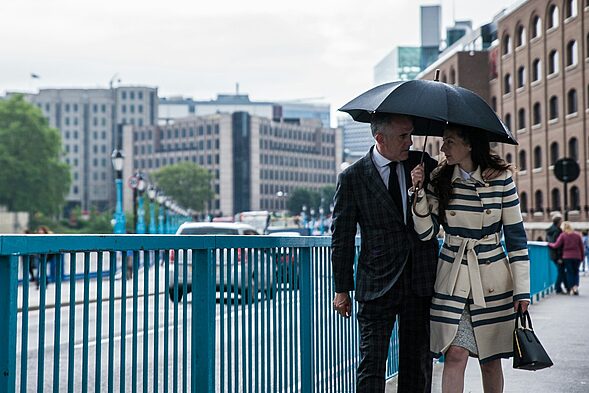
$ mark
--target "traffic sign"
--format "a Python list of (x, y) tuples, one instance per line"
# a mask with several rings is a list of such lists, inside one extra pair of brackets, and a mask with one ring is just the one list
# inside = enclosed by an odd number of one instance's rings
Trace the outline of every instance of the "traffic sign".
[(574, 160), (569, 158), (564, 158), (556, 161), (554, 168), (554, 173), (557, 179), (561, 181), (566, 183), (574, 181), (579, 177), (580, 171), (580, 167), (578, 163)]
[(139, 179), (135, 176), (130, 176), (128, 180), (128, 186), (133, 189), (137, 188), (139, 181)]

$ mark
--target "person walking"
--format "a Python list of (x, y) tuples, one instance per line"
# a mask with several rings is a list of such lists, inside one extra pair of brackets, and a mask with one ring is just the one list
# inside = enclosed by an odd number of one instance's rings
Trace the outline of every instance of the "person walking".
[[(419, 163), (422, 153), (409, 151), (413, 126), (411, 118), (405, 116), (376, 113), (372, 117), (371, 128), (375, 144), (366, 155), (341, 173), (337, 182), (332, 220), (332, 264), (335, 286), (334, 309), (344, 317), (350, 317), (352, 305), (349, 292), (355, 289), (355, 298), (358, 303), (357, 316), (360, 334), (360, 361), (358, 366), (356, 393), (384, 393), (387, 354), (395, 320), (399, 316), (399, 356), (398, 393), (427, 393), (431, 392), (432, 364), (433, 360), (429, 348), (429, 309), (435, 276), (438, 242), (435, 237), (421, 243), (414, 229), (409, 207), (407, 190), (410, 183), (410, 170)], [(355, 239), (358, 225), (361, 233), (361, 249), (355, 273)], [(436, 166), (436, 161), (426, 155), (424, 163), (426, 174)]]
[(562, 259), (566, 275), (566, 280), (569, 286), (569, 291), (567, 292), (571, 295), (579, 295), (578, 286), (579, 288), (579, 269), (581, 262), (585, 257), (585, 251), (581, 235), (573, 229), (572, 225), (568, 221), (564, 221), (561, 228), (562, 232), (558, 237), (556, 241), (548, 244), (549, 247), (556, 249), (562, 247)]
[[(557, 270), (557, 275), (555, 285), (555, 292), (558, 294), (566, 294), (569, 292), (570, 286), (568, 285), (565, 270), (565, 265), (562, 259), (562, 247), (558, 248), (553, 248), (549, 248), (550, 259), (555, 263)], [(546, 236), (547, 242), (552, 243), (556, 242), (557, 239), (561, 233), (562, 216), (558, 213), (554, 213), (552, 219), (552, 224), (546, 231)], [(564, 284), (564, 290), (562, 289)]]
[[(413, 215), (415, 229), (420, 239), (427, 242), (436, 236), (440, 223), (445, 231), (444, 243), (437, 263), (437, 273), (430, 312), (431, 350), (436, 356), (445, 355), (442, 378), (442, 393), (462, 392), (464, 387), (464, 373), (469, 356), (479, 358), (484, 393), (498, 393), (503, 391), (504, 383), (501, 359), (513, 356), (512, 336), (517, 308), (526, 312), (530, 299), (529, 261), (526, 234), (523, 225), (517, 192), (509, 165), (498, 156), (491, 153), (487, 133), (462, 126), (448, 125), (444, 133), (442, 151), (447, 158), (433, 172), (426, 192), (421, 186), (427, 178), (422, 165), (412, 171), (412, 187), (420, 187)], [(490, 168), (500, 172), (493, 180), (485, 181), (480, 173)], [(506, 255), (501, 243), (501, 231), (505, 236)]]
[(583, 261), (582, 262), (581, 269), (584, 273), (584, 276), (586, 273), (588, 269), (589, 271), (589, 232), (586, 230), (582, 232), (583, 238), (583, 242), (585, 250), (585, 257)]

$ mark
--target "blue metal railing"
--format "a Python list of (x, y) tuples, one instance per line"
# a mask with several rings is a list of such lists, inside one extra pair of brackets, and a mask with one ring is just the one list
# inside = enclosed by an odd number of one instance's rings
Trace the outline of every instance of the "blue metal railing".
[[(329, 237), (177, 236), (156, 235), (90, 236), (29, 235), (25, 236), (0, 236), (0, 346), (0, 392), (53, 391), (103, 390), (124, 392), (129, 391), (277, 392), (354, 391), (359, 341), (354, 305), (352, 319), (343, 319), (332, 311), (333, 285), (330, 263), (330, 241)], [(551, 286), (552, 269), (545, 245), (530, 243), (533, 294), (543, 296)], [(57, 254), (54, 283), (46, 283), (46, 269), (40, 269), (40, 288), (35, 290), (26, 279), (19, 285), (19, 268), (26, 272), (33, 255), (41, 255), (41, 266), (47, 263), (46, 254)], [(389, 378), (398, 372), (396, 333), (391, 339), (387, 372)], [(132, 249), (132, 277), (128, 277), (125, 254)]]

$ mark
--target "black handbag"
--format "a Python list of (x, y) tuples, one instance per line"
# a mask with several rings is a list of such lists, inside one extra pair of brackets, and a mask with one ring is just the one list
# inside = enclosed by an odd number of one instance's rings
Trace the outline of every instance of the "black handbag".
[(551, 367), (553, 363), (535, 334), (533, 330), (531, 319), (528, 311), (523, 313), (518, 308), (515, 324), (513, 343), (514, 356), (513, 359), (513, 367), (519, 369), (536, 371), (544, 368)]

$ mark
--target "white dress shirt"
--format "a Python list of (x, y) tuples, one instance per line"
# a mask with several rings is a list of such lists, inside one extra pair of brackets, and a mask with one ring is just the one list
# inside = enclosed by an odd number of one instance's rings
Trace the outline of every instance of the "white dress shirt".
[[(384, 184), (388, 189), (389, 180), (390, 172), (390, 167), (388, 166), (391, 161), (380, 154), (375, 146), (372, 152), (372, 160), (375, 165)], [(404, 221), (406, 225), (407, 222), (407, 197), (408, 199), (405, 175), (403, 164), (403, 162), (399, 161), (396, 167), (397, 176), (399, 181), (400, 191), (402, 199), (404, 216)]]

